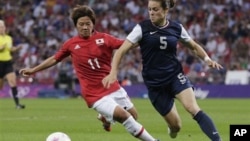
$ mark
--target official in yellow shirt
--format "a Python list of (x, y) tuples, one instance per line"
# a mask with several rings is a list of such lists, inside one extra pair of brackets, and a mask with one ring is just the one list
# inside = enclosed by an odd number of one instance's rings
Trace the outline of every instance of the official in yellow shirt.
[(25, 107), (26, 106), (19, 103), (19, 99), (17, 95), (18, 93), (16, 79), (16, 75), (13, 68), (13, 65), (11, 53), (19, 50), (20, 48), (21, 50), (21, 46), (15, 47), (13, 47), (13, 44), (12, 37), (6, 34), (6, 28), (5, 24), (3, 20), (0, 20), (0, 91), (3, 87), (4, 83), (4, 79), (6, 78), (11, 89), (14, 101), (17, 109), (24, 109)]

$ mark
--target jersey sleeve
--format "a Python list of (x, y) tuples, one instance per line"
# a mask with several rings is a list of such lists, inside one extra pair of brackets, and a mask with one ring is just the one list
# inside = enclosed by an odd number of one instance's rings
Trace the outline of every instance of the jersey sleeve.
[(127, 41), (128, 40), (133, 43), (135, 43), (139, 42), (142, 38), (142, 30), (140, 25), (138, 23), (129, 34), (127, 37)]
[(180, 41), (183, 42), (187, 42), (191, 40), (192, 39), (186, 30), (183, 26), (184, 25), (180, 24), (181, 28), (181, 34), (180, 38), (181, 36)]
[(113, 49), (117, 49), (121, 46), (124, 41), (125, 40), (120, 39), (108, 34), (105, 34), (105, 38), (108, 40), (108, 44), (110, 45), (107, 45)]
[(65, 42), (63, 45), (55, 55), (55, 59), (58, 61), (62, 61), (62, 60), (70, 55), (69, 47), (70, 43), (69, 42)]

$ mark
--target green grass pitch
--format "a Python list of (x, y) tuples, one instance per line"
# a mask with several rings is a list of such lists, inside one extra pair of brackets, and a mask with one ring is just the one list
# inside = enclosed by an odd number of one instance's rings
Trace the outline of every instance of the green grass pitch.
[[(61, 131), (66, 133), (71, 137), (72, 141), (126, 141), (139, 140), (134, 138), (128, 133), (125, 130), (122, 125), (117, 123), (112, 126), (112, 132), (105, 132), (102, 128), (101, 123), (96, 119), (97, 113), (93, 110), (88, 108), (82, 99), (21, 99), (21, 102), (26, 104), (27, 108), (24, 110), (15, 110), (13, 99), (0, 99), (0, 141), (44, 141), (49, 134), (56, 131)], [(162, 118), (153, 108), (148, 99), (132, 99), (132, 100), (137, 108), (139, 115), (138, 121), (143, 124), (146, 129), (155, 137), (160, 139), (162, 141), (210, 141), (201, 131), (197, 124), (183, 108), (178, 101), (176, 101), (178, 110), (182, 120), (182, 128), (176, 139), (171, 139), (167, 133), (167, 126)], [(229, 141), (229, 124), (250, 124), (249, 99), (206, 99), (204, 100), (198, 100), (200, 107), (208, 114), (209, 114), (214, 121), (224, 141)]]

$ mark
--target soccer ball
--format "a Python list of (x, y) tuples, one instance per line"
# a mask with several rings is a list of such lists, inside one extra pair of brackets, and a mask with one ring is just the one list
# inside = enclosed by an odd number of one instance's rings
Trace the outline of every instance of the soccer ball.
[(71, 140), (68, 135), (62, 132), (53, 132), (55, 133), (51, 133), (47, 138), (46, 141), (71, 141)]

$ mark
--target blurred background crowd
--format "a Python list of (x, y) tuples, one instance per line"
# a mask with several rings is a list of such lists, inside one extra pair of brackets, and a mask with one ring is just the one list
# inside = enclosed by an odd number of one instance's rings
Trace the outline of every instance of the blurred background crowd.
[[(17, 71), (21, 68), (26, 67), (31, 67), (40, 63), (45, 59), (55, 53), (60, 47), (64, 41), (77, 34), (69, 17), (70, 10), (77, 4), (85, 4), (91, 6), (95, 11), (97, 16), (96, 29), (98, 31), (109, 33), (117, 37), (124, 39), (134, 26), (142, 20), (148, 18), (147, 4), (147, 0), (17, 0), (0, 1), (0, 18), (6, 22), (8, 33), (13, 37), (14, 45), (22, 44), (23, 48), (18, 53), (14, 54), (15, 68)], [(210, 57), (223, 65), (224, 69), (220, 71), (208, 68), (202, 61), (195, 57), (185, 47), (180, 44), (178, 46), (177, 56), (181, 61), (184, 67), (184, 71), (194, 84), (223, 84), (227, 70), (246, 70), (250, 71), (250, 0), (177, 0), (177, 5), (170, 11), (168, 19), (179, 21), (186, 28), (191, 37), (200, 43), (208, 53)], [(57, 81), (75, 81), (77, 79), (73, 70), (70, 59), (66, 59), (55, 67), (49, 69), (38, 73), (32, 78), (27, 79), (19, 78), (19, 82), (46, 83), (54, 83)], [(140, 52), (138, 48), (128, 52), (120, 66), (119, 80), (122, 85), (129, 85), (137, 83), (144, 83), (140, 73), (141, 67)]]

